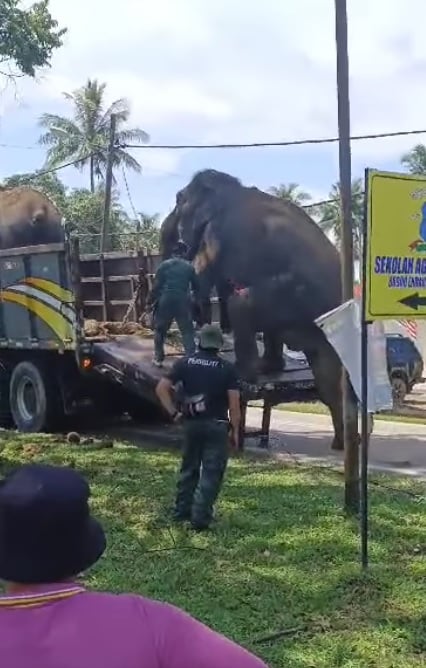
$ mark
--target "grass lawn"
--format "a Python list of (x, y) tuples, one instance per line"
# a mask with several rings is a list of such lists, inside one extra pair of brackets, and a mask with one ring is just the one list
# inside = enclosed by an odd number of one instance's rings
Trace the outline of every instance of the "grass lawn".
[[(424, 593), (426, 570), (426, 513), (423, 484), (412, 480), (376, 478), (394, 490), (374, 485), (371, 490), (371, 569), (367, 576), (359, 573), (357, 525), (342, 514), (342, 479), (338, 474), (323, 469), (293, 468), (263, 460), (233, 459), (218, 509), (219, 523), (210, 535), (194, 535), (182, 528), (169, 528), (164, 514), (173, 497), (177, 453), (152, 449), (138, 449), (123, 444), (108, 450), (50, 443), (46, 437), (9, 435), (0, 440), (1, 472), (20, 462), (40, 460), (71, 465), (82, 471), (92, 483), (95, 509), (107, 529), (110, 544), (106, 555), (88, 576), (89, 586), (105, 590), (136, 592), (177, 604), (216, 629), (254, 650), (274, 668), (407, 668), (426, 666), (426, 641)], [(261, 637), (286, 629), (291, 632), (272, 641), (257, 642)]]
[[(281, 404), (275, 407), (278, 410), (301, 413), (330, 415), (328, 408), (320, 402), (294, 402)], [(408, 415), (388, 414), (382, 413), (384, 414), (375, 414), (374, 419), (377, 420), (389, 421), (416, 424), (426, 424), (426, 413), (424, 417), (420, 417)], [(261, 406), (262, 402), (253, 402), (252, 406)]]

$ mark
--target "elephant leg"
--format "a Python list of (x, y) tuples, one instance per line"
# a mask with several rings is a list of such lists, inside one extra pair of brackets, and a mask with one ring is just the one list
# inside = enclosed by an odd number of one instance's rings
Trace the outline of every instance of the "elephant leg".
[(204, 324), (211, 324), (212, 320), (212, 307), (210, 298), (205, 297), (202, 301), (201, 299), (199, 306), (200, 310), (200, 327)]
[(268, 330), (263, 333), (264, 352), (261, 365), (263, 373), (278, 373), (283, 370), (284, 366), (283, 349), (283, 337), (281, 332), (279, 332)]
[(211, 294), (213, 287), (213, 278), (210, 271), (207, 270), (198, 275), (198, 291), (196, 309), (197, 317), (196, 321), (198, 326), (202, 326), (204, 324), (211, 324), (212, 318)]
[[(304, 351), (310, 364), (314, 377), (319, 398), (330, 409), (334, 430), (334, 437), (331, 448), (340, 451), (344, 449), (344, 438), (342, 392), (342, 368), (340, 360), (332, 347), (325, 338), (319, 340), (316, 348)], [(348, 419), (349, 441), (359, 443), (358, 422), (358, 403), (356, 397), (351, 387), (351, 399), (348, 406)]]
[(220, 321), (220, 327), (224, 333), (230, 333), (231, 329), (231, 325), (229, 317), (228, 308), (228, 300), (232, 293), (230, 286), (225, 283), (219, 283), (217, 286), (217, 291), (219, 303)]
[(235, 295), (231, 295), (228, 300), (228, 311), (231, 325), (234, 336), (234, 347), (237, 369), (241, 377), (250, 382), (255, 382), (260, 370), (260, 363), (256, 340), (256, 329), (254, 325), (252, 307), (250, 298), (243, 296)]

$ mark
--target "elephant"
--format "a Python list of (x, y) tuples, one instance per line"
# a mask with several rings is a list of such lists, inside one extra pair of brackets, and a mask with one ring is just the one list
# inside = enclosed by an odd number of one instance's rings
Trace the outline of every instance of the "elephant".
[[(224, 333), (229, 333), (231, 330), (227, 307), (227, 301), (232, 292), (232, 288), (227, 280), (221, 281), (219, 276), (216, 275), (212, 266), (212, 272), (208, 267), (199, 276), (199, 297), (193, 308), (193, 317), (199, 327), (205, 323), (211, 323), (212, 318), (211, 299), (211, 291), (214, 286), (218, 297), (220, 316), (220, 324), (221, 328)], [(163, 259), (168, 259), (172, 254), (173, 250), (180, 239), (184, 240), (189, 246), (188, 259), (193, 260), (198, 249), (196, 244), (192, 237), (192, 231), (187, 230), (182, 238), (182, 234), (174, 210), (163, 222), (161, 226), (159, 251)]]
[[(214, 286), (234, 335), (236, 365), (242, 377), (252, 382), (261, 373), (280, 372), (283, 367), (282, 347), (285, 342), (291, 349), (304, 351), (312, 369), (319, 397), (330, 408), (335, 434), (332, 448), (343, 449), (343, 427), (341, 383), (342, 369), (339, 357), (315, 322), (316, 318), (341, 304), (341, 279), (339, 254), (334, 246), (305, 210), (293, 203), (268, 194), (254, 187), (244, 187), (236, 177), (209, 168), (197, 173), (186, 187), (177, 194), (175, 207), (163, 222), (161, 229), (161, 249), (166, 257), (178, 239), (184, 240), (189, 247), (188, 258), (193, 262), (202, 287), (202, 302), (207, 303)], [(358, 408), (356, 396), (351, 387), (348, 426), (350, 439), (358, 439)], [(264, 348), (263, 360), (259, 359), (256, 338), (257, 332), (263, 332)], [(204, 318), (209, 316), (203, 308)]]
[(65, 239), (65, 232), (62, 223), (62, 215), (53, 203), (43, 194), (37, 190), (27, 187), (15, 187), (13, 188), (0, 188), (0, 249), (18, 248), (27, 246), (58, 243), (63, 243)]

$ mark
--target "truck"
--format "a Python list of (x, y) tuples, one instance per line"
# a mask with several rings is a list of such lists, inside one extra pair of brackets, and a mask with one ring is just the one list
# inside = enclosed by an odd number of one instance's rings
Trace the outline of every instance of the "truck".
[[(152, 364), (153, 350), (153, 336), (137, 325), (144, 310), (151, 279), (161, 258), (142, 251), (116, 252), (80, 255), (78, 240), (67, 233), (64, 242), (0, 250), (0, 426), (26, 432), (58, 431), (74, 416), (89, 411), (106, 416), (126, 414), (141, 421), (157, 418), (166, 419), (155, 393), (155, 386), (167, 368), (181, 353), (176, 346), (168, 345), (166, 369), (159, 369)], [(311, 400), (316, 394), (311, 372), (306, 364), (291, 360), (285, 371), (275, 377), (261, 378), (256, 385), (242, 385), (244, 407), (250, 399), (264, 399), (264, 411), (260, 435), (262, 444), (267, 446), (271, 406), (284, 401)], [(232, 345), (223, 354), (233, 361)]]

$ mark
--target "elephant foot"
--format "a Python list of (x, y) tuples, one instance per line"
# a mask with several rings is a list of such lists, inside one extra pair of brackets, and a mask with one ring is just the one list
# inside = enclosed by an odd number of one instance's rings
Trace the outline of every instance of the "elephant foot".
[(272, 373), (279, 373), (285, 369), (285, 364), (284, 359), (282, 355), (264, 355), (261, 359), (259, 364), (260, 372), (265, 374)]
[[(344, 451), (344, 444), (343, 435), (341, 436), (337, 436), (335, 435), (332, 442), (331, 447), (332, 450), (339, 451)], [(360, 446), (361, 438), (359, 434), (357, 434), (353, 436), (355, 443), (356, 446)]]
[(261, 360), (259, 367), (261, 373), (266, 375), (279, 373), (283, 371), (285, 367), (283, 359), (273, 359), (264, 357)]
[(250, 384), (256, 384), (259, 374), (259, 370), (258, 365), (249, 365), (251, 366), (236, 364), (236, 368), (238, 376), (244, 381)]
[(331, 449), (335, 451), (343, 451), (344, 449), (344, 443), (342, 438), (335, 436), (333, 439), (331, 446)]

